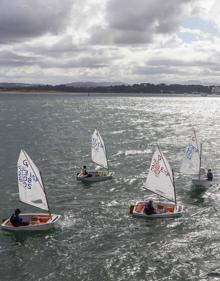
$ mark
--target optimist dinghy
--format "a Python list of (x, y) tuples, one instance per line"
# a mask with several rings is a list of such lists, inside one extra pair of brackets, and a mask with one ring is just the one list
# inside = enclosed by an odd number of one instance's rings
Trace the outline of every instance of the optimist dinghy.
[(194, 188), (198, 189), (200, 188), (204, 189), (208, 188), (212, 185), (212, 181), (208, 181), (206, 177), (200, 172), (204, 169), (202, 169), (202, 143), (200, 143), (197, 137), (196, 132), (197, 131), (193, 130), (193, 136), (192, 136), (189, 144), (187, 145), (181, 167), (180, 171), (182, 174), (193, 175), (194, 177), (192, 180), (192, 186), (193, 190)]
[[(183, 205), (177, 205), (176, 198), (175, 185), (173, 172), (168, 162), (161, 151), (158, 146), (156, 150), (153, 155), (148, 175), (145, 185), (146, 189), (168, 200), (169, 201), (152, 201), (151, 199), (142, 201), (138, 201), (135, 205), (130, 205), (129, 213), (136, 217), (140, 217), (148, 219), (165, 218), (174, 218), (182, 216), (183, 210)], [(150, 214), (146, 211), (146, 207), (150, 200), (154, 211)]]
[(61, 215), (51, 214), (43, 182), (40, 172), (34, 163), (24, 150), (21, 150), (17, 164), (18, 185), (19, 191), (19, 197), (21, 202), (28, 204), (49, 212), (47, 213), (21, 213), (20, 217), (29, 225), (13, 226), (10, 221), (10, 217), (3, 222), (1, 226), (3, 230), (15, 232), (26, 231), (37, 231), (48, 230), (52, 228), (56, 224)]
[(89, 171), (85, 174), (81, 172), (77, 174), (77, 180), (87, 183), (105, 181), (113, 178), (113, 172), (109, 172), (109, 168), (108, 163), (106, 150), (104, 142), (100, 134), (96, 128), (93, 134), (92, 133), (91, 148), (91, 158), (94, 163), (99, 167), (97, 168), (103, 168), (103, 170), (91, 171)]

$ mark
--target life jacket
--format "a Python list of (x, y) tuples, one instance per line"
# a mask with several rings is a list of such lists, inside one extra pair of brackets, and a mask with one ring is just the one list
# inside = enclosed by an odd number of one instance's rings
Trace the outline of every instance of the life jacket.
[(18, 215), (12, 214), (10, 218), (10, 221), (13, 226), (19, 226), (22, 220)]

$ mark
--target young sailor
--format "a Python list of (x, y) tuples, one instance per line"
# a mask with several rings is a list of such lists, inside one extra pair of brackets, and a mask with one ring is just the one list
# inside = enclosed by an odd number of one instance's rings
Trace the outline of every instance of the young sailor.
[(14, 213), (11, 215), (10, 220), (11, 224), (16, 227), (28, 225), (30, 223), (23, 221), (23, 219), (18, 215), (21, 213), (20, 209), (16, 209)]
[(208, 181), (213, 181), (213, 175), (211, 169), (208, 169), (207, 178)]
[(156, 213), (155, 208), (153, 206), (153, 202), (154, 201), (150, 200), (146, 203), (145, 204), (144, 211), (147, 215), (151, 215)]
[(80, 175), (84, 176), (88, 176), (88, 173), (86, 169), (86, 165), (85, 167), (84, 165), (80, 172)]

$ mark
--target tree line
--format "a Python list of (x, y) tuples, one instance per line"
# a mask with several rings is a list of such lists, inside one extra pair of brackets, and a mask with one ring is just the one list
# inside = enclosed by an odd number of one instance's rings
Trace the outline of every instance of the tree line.
[(163, 84), (140, 83), (140, 84), (127, 85), (121, 84), (123, 85), (105, 86), (97, 86), (93, 87), (83, 86), (79, 87), (66, 85), (65, 84), (57, 85), (39, 85), (17, 86), (19, 85), (13, 86), (13, 84), (8, 84), (8, 86), (4, 85), (0, 85), (0, 90), (7, 91), (7, 90), (22, 91), (48, 91), (71, 92), (84, 92), (88, 93), (92, 92), (103, 93), (152, 93), (157, 94), (157, 93), (161, 94), (165, 93), (174, 94), (199, 94), (203, 93), (210, 94), (212, 91), (213, 86), (195, 85), (169, 84), (171, 85)]

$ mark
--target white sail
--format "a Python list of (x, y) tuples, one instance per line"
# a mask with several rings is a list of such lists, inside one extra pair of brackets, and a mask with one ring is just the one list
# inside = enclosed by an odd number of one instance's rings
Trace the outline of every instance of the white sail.
[(168, 162), (161, 151), (157, 148), (157, 149), (153, 155), (148, 175), (146, 182), (146, 188), (151, 191), (171, 201), (175, 201), (175, 191), (174, 187), (172, 170)]
[(24, 150), (21, 150), (18, 160), (17, 165), (18, 184), (19, 190), (19, 197), (22, 202), (26, 203), (44, 210), (48, 210), (48, 206), (40, 173), (37, 167), (36, 166)]
[(99, 130), (95, 130), (93, 134), (92, 133), (91, 151), (91, 157), (93, 162), (99, 166), (103, 167), (104, 168), (108, 169), (108, 164), (107, 160), (105, 147), (104, 142), (101, 136), (98, 131)]
[(199, 174), (200, 166), (200, 144), (197, 138), (195, 131), (193, 131), (193, 135), (190, 140), (190, 142), (187, 146), (185, 150), (184, 156), (180, 170), (181, 173), (186, 174)]

